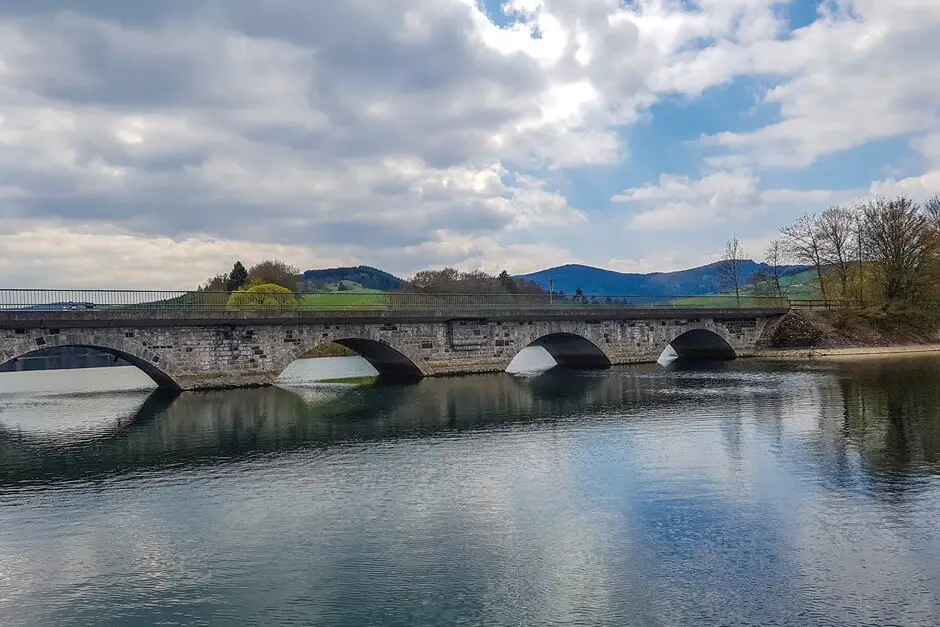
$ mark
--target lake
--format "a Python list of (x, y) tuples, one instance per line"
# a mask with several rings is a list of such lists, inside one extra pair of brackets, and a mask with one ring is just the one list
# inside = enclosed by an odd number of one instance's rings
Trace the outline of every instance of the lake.
[(834, 625), (940, 625), (940, 356), (847, 361), (683, 363), (616, 368), (599, 372), (548, 371), (425, 380), (417, 383), (316, 384), (312, 379), (362, 377), (371, 373), (358, 357), (298, 361), (285, 373), (281, 387), (174, 395), (152, 390), (149, 378), (132, 368), (0, 373), (0, 624), (7, 625), (454, 625)]

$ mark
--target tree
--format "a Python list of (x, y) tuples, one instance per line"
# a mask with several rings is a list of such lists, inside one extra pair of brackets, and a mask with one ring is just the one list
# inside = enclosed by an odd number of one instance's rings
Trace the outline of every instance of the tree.
[(873, 261), (878, 264), (883, 295), (886, 301), (914, 301), (919, 296), (935, 253), (934, 246), (935, 239), (927, 217), (911, 199), (903, 196), (891, 201), (879, 198), (868, 202), (864, 207), (865, 223), (865, 240)]
[(821, 214), (816, 221), (819, 239), (820, 255), (822, 263), (834, 267), (839, 279), (839, 284), (842, 298), (847, 296), (851, 265), (852, 247), (854, 231), (853, 227), (856, 221), (851, 211), (841, 206), (832, 206)]
[(337, 292), (342, 292), (349, 291), (349, 289), (343, 281), (340, 281), (337, 286)]
[(815, 216), (804, 215), (793, 225), (783, 228), (781, 232), (785, 249), (789, 256), (798, 263), (814, 267), (818, 278), (823, 299), (828, 297), (823, 275), (824, 260), (818, 220)]
[(456, 293), (456, 285), (460, 279), (460, 272), (454, 268), (445, 268), (438, 270), (427, 270), (418, 272), (408, 283), (407, 287), (414, 291), (422, 293)]
[(536, 283), (517, 280), (512, 277), (505, 271), (501, 272), (499, 276), (494, 276), (479, 270), (467, 272), (462, 272), (454, 268), (445, 268), (438, 270), (427, 270), (419, 272), (406, 284), (406, 290), (422, 293), (435, 294), (498, 294), (509, 293), (544, 294), (545, 292)]
[(932, 229), (936, 235), (940, 236), (940, 195), (934, 195), (925, 202), (923, 206), (924, 213)]
[(770, 294), (776, 298), (783, 298), (785, 295), (785, 290), (782, 283), (784, 260), (784, 251), (782, 241), (778, 238), (771, 241), (764, 255), (764, 263), (770, 267), (764, 278), (764, 283), (769, 289)]
[(226, 284), (226, 291), (234, 291), (245, 286), (248, 280), (248, 273), (245, 267), (240, 261), (236, 261), (231, 272), (228, 274)]
[(866, 282), (865, 261), (866, 257), (865, 242), (865, 234), (864, 205), (860, 204), (856, 204), (853, 208), (852, 212), (854, 220), (855, 253), (856, 265), (856, 294), (859, 305), (864, 305), (866, 296)]
[(298, 284), (302, 278), (301, 271), (295, 266), (291, 265), (279, 260), (272, 259), (259, 262), (250, 268), (247, 275), (248, 283), (252, 285), (265, 284), (272, 284), (279, 285), (292, 291), (296, 290)]
[(228, 305), (237, 308), (288, 309), (298, 304), (291, 290), (275, 284), (260, 284), (233, 292), (229, 298)]
[(735, 294), (738, 306), (740, 306), (740, 292), (744, 282), (743, 271), (743, 265), (746, 255), (737, 238), (734, 238), (726, 242), (724, 251), (717, 267), (719, 284), (725, 289), (732, 290)]
[(204, 284), (198, 287), (196, 291), (207, 292), (224, 292), (229, 291), (227, 287), (229, 278), (227, 274), (220, 274), (210, 279)]
[(504, 268), (497, 277), (504, 292), (509, 294), (516, 293), (518, 290), (517, 282)]

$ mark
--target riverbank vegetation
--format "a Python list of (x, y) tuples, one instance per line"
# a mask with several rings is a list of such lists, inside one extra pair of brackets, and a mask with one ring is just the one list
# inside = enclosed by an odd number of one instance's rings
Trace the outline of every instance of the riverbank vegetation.
[[(808, 271), (786, 279), (774, 275), (758, 277), (753, 289), (755, 293), (791, 298), (807, 298), (806, 285), (810, 286), (826, 311), (792, 311), (768, 331), (768, 336), (773, 347), (821, 347), (880, 346), (937, 342), (940, 325), (940, 195), (919, 204), (904, 196), (892, 200), (875, 198), (850, 206), (833, 206), (817, 214), (808, 214), (781, 230), (780, 237), (772, 242), (764, 258), (771, 268), (791, 262), (807, 266)], [(798, 296), (792, 289), (795, 280), (802, 289)]]
[(793, 310), (770, 324), (763, 334), (763, 348), (778, 349), (802, 349), (807, 348), (830, 349), (937, 344), (940, 340), (936, 318), (913, 310), (881, 310), (870, 308), (847, 307), (829, 310)]
[[(850, 206), (833, 206), (817, 214), (807, 214), (781, 231), (780, 237), (772, 241), (765, 255), (765, 262), (772, 268), (794, 263), (808, 267), (820, 299), (838, 302), (841, 306), (865, 309), (906, 309), (932, 311), (940, 298), (940, 195), (920, 204), (904, 196), (891, 200), (875, 198)], [(755, 282), (754, 290), (768, 295), (789, 296), (789, 291), (779, 275), (760, 276)], [(723, 264), (731, 265), (726, 255)]]

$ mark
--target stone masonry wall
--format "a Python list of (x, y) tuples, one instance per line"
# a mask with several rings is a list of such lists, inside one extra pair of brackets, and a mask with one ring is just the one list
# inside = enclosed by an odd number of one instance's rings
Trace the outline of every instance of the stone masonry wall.
[[(319, 324), (239, 326), (184, 326), (77, 328), (56, 330), (44, 329), (0, 329), (0, 363), (49, 346), (74, 345), (96, 347), (124, 358), (145, 371), (163, 388), (202, 389), (270, 385), (293, 360), (321, 343), (352, 338), (365, 340), (390, 346), (415, 365), (421, 375), (432, 376), (503, 371), (517, 353), (540, 338), (558, 333), (577, 335), (596, 345), (613, 365), (655, 361), (669, 343), (684, 332), (703, 328), (724, 338), (740, 357), (755, 354), (757, 341), (767, 319), (755, 316), (736, 319), (686, 319), (583, 321), (530, 321), (454, 320), (445, 322), (413, 323)], [(374, 361), (381, 373), (384, 364)]]

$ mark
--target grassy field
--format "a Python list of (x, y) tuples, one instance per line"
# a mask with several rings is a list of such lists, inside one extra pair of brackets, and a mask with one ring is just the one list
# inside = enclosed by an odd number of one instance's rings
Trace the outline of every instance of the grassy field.
[(356, 356), (358, 353), (344, 346), (332, 342), (328, 342), (317, 346), (306, 353), (301, 357), (308, 358), (337, 357), (352, 356)]
[(807, 270), (787, 277), (784, 277), (781, 281), (782, 287), (788, 298), (795, 299), (816, 299), (821, 297), (819, 286), (819, 281), (815, 270)]
[(676, 299), (670, 302), (670, 305), (680, 307), (720, 308), (755, 307), (774, 307), (777, 303), (776, 299), (764, 297), (755, 297), (748, 294), (742, 293), (739, 300), (733, 295), (722, 294), (688, 297)]
[[(807, 270), (802, 272), (782, 278), (781, 285), (786, 298), (797, 300), (821, 298), (818, 286), (818, 280), (815, 270)], [(670, 303), (676, 306), (701, 307), (737, 307), (737, 301), (733, 294), (720, 294), (706, 295), (676, 299)], [(767, 306), (772, 304), (772, 299), (765, 297), (755, 297), (752, 288), (741, 291), (741, 307)]]
[(381, 310), (388, 309), (390, 300), (387, 293), (375, 290), (366, 290), (362, 291), (346, 291), (311, 293), (302, 296), (299, 309), (320, 310), (346, 310), (350, 309), (361, 310)]

